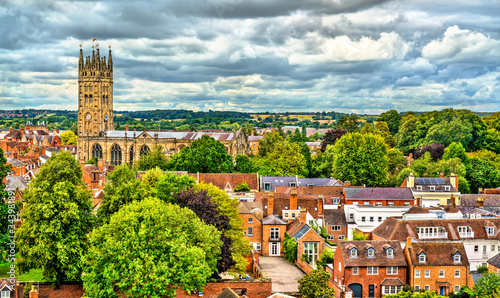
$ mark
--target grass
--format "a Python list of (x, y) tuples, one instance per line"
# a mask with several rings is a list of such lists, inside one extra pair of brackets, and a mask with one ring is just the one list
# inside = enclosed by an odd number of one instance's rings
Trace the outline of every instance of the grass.
[[(42, 269), (33, 269), (28, 272), (24, 274), (18, 275), (20, 274), (16, 274), (16, 278), (20, 281), (44, 281), (43, 278), (42, 273)], [(10, 270), (10, 265), (13, 263), (7, 262), (3, 262), (1, 263), (0, 264), (0, 278), (9, 278), (10, 276), (7, 272), (11, 271)]]

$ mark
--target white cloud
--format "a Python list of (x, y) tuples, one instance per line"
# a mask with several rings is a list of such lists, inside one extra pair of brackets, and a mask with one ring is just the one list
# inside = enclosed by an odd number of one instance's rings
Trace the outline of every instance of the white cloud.
[(493, 39), (481, 33), (475, 32), (468, 30), (462, 30), (456, 25), (447, 28), (442, 39), (438, 40), (434, 40), (427, 44), (422, 50), (422, 56), (428, 59), (445, 61), (450, 62), (477, 62), (482, 61), (485, 63), (491, 62), (491, 60), (499, 61), (500, 55), (500, 40)]

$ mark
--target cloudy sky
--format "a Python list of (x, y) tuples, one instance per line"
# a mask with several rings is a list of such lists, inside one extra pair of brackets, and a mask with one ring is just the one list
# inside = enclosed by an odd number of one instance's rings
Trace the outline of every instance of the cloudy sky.
[(102, 50), (112, 45), (114, 64), (115, 110), (170, 109), (260, 111), (332, 111), (364, 113), (379, 113), (389, 109), (424, 111), (451, 107), (485, 111), (500, 111), (500, 0), (400, 0), (394, 1), (370, 0), (190, 0), (154, 1), (38, 1), (0, 0), (0, 109), (28, 108), (77, 109), (77, 67), (79, 44), (83, 43), (84, 55), (91, 55), (92, 38), (97, 37)]

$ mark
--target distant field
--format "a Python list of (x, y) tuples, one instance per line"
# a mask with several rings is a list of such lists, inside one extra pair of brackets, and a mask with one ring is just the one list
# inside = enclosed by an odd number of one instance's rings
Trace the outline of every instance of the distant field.
[[(318, 121), (321, 123), (329, 123), (327, 122), (322, 122), (325, 121), (332, 121), (328, 119), (324, 120), (313, 120), (313, 116), (316, 116), (314, 115), (308, 114), (310, 115), (290, 115), (286, 116), (285, 114), (279, 114), (280, 117), (285, 119), (288, 117), (292, 118), (291, 119), (295, 118), (299, 120), (297, 121), (307, 120), (314, 121)], [(259, 116), (262, 119), (264, 119), (270, 116), (270, 114), (264, 114), (266, 115), (258, 114), (251, 114), (252, 119), (256, 120)]]

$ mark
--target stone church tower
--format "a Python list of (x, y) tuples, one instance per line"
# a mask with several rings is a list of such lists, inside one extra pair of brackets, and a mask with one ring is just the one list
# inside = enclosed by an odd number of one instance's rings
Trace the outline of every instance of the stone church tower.
[(100, 57), (99, 47), (96, 52), (92, 49), (92, 57), (88, 56), (84, 60), (82, 50), (80, 46), (80, 51), (78, 73), (78, 137), (92, 137), (101, 136), (106, 131), (113, 130), (113, 65), (111, 53), (111, 48), (109, 51), (108, 61), (106, 64), (106, 57)]

